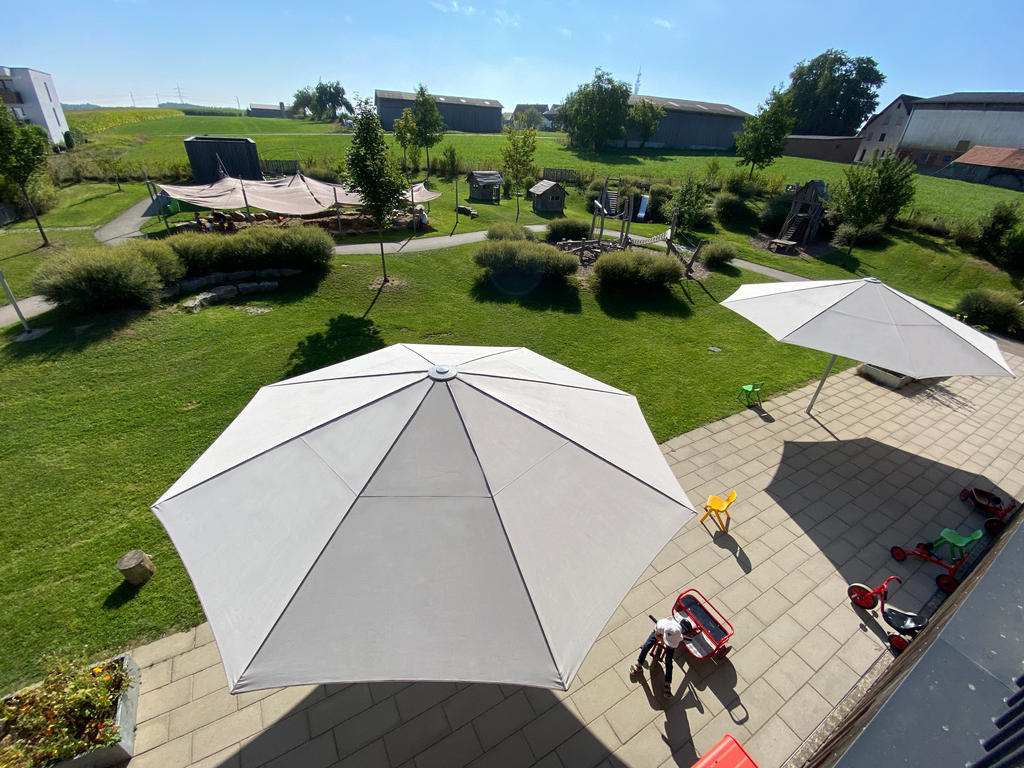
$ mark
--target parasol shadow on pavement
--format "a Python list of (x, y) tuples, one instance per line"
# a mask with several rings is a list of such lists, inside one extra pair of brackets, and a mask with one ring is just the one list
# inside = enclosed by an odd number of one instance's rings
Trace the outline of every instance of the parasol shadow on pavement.
[[(872, 584), (893, 573), (904, 579), (902, 590), (924, 603), (935, 593), (935, 578), (942, 570), (912, 557), (900, 564), (891, 558), (889, 550), (895, 544), (910, 549), (919, 541), (933, 541), (945, 527), (966, 533), (983, 527), (985, 517), (959, 498), (963, 488), (980, 487), (1008, 499), (1012, 495), (981, 475), (920, 456), (868, 438), (827, 442), (785, 442), (777, 471), (765, 490), (787, 516), (809, 536), (815, 547), (827, 557), (844, 580)], [(973, 549), (970, 562), (975, 562), (992, 540), (987, 534)]]

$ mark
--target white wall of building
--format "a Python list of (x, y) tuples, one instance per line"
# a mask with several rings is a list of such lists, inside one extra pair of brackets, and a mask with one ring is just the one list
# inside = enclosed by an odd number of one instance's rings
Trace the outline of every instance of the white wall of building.
[(901, 147), (954, 151), (962, 140), (970, 143), (960, 151), (978, 145), (1018, 148), (1024, 148), (1024, 111), (969, 110), (953, 109), (918, 109), (913, 110), (902, 139)]
[(62, 142), (68, 127), (53, 80), (49, 74), (25, 68), (12, 68), (10, 70), (12, 88), (20, 94), (23, 103), (19, 106), (24, 113), (24, 117), (34, 125), (38, 125), (46, 129), (53, 143)]

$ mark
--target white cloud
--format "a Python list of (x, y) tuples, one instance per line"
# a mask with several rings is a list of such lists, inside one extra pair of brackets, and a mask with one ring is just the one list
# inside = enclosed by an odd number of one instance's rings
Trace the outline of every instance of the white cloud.
[(457, 0), (450, 0), (446, 3), (435, 0), (429, 0), (429, 4), (438, 11), (444, 13), (452, 12), (453, 13), (462, 13), (469, 16), (475, 15), (477, 13), (483, 13), (485, 12), (471, 5), (465, 6), (460, 6)]
[(449, 9), (447, 5), (439, 2), (435, 2), (432, 0), (429, 4), (437, 10), (443, 13), (447, 13)]
[(506, 11), (502, 9), (499, 9), (494, 12), (494, 20), (501, 26), (519, 27), (520, 22), (518, 14), (510, 14)]
[(665, 29), (672, 29), (672, 23), (664, 19), (656, 18), (654, 20), (654, 24)]
[(562, 35), (566, 37), (570, 37), (572, 36), (572, 32), (568, 28), (562, 27), (560, 31)]

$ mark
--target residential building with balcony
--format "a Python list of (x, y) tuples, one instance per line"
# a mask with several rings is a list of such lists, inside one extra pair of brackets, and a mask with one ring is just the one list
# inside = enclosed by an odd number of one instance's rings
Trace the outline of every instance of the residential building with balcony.
[(68, 130), (68, 125), (62, 109), (52, 77), (46, 73), (26, 68), (0, 66), (0, 102), (13, 113), (17, 121), (42, 126), (55, 144), (64, 141), (64, 132)]

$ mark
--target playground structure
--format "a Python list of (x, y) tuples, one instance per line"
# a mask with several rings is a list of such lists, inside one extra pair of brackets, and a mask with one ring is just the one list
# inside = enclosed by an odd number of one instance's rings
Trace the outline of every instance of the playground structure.
[[(634, 194), (619, 196), (621, 178), (606, 177), (600, 196), (595, 200), (589, 237), (582, 240), (564, 240), (555, 245), (561, 249), (576, 254), (581, 266), (591, 266), (603, 252), (664, 242), (667, 252), (684, 263), (686, 277), (692, 277), (694, 264), (704, 240), (686, 238), (686, 244), (679, 243), (675, 233), (676, 213), (668, 229), (657, 235), (643, 238), (630, 234), (630, 226), (634, 217)], [(616, 239), (605, 239), (605, 222), (619, 222), (619, 230)], [(642, 218), (646, 214), (649, 196), (642, 195), (638, 212)]]
[(825, 204), (829, 198), (825, 181), (816, 180), (808, 182), (800, 187), (792, 187), (789, 191), (795, 192), (790, 211), (785, 220), (778, 237), (770, 241), (769, 249), (778, 252), (784, 252), (815, 237), (820, 226), (825, 210)]

